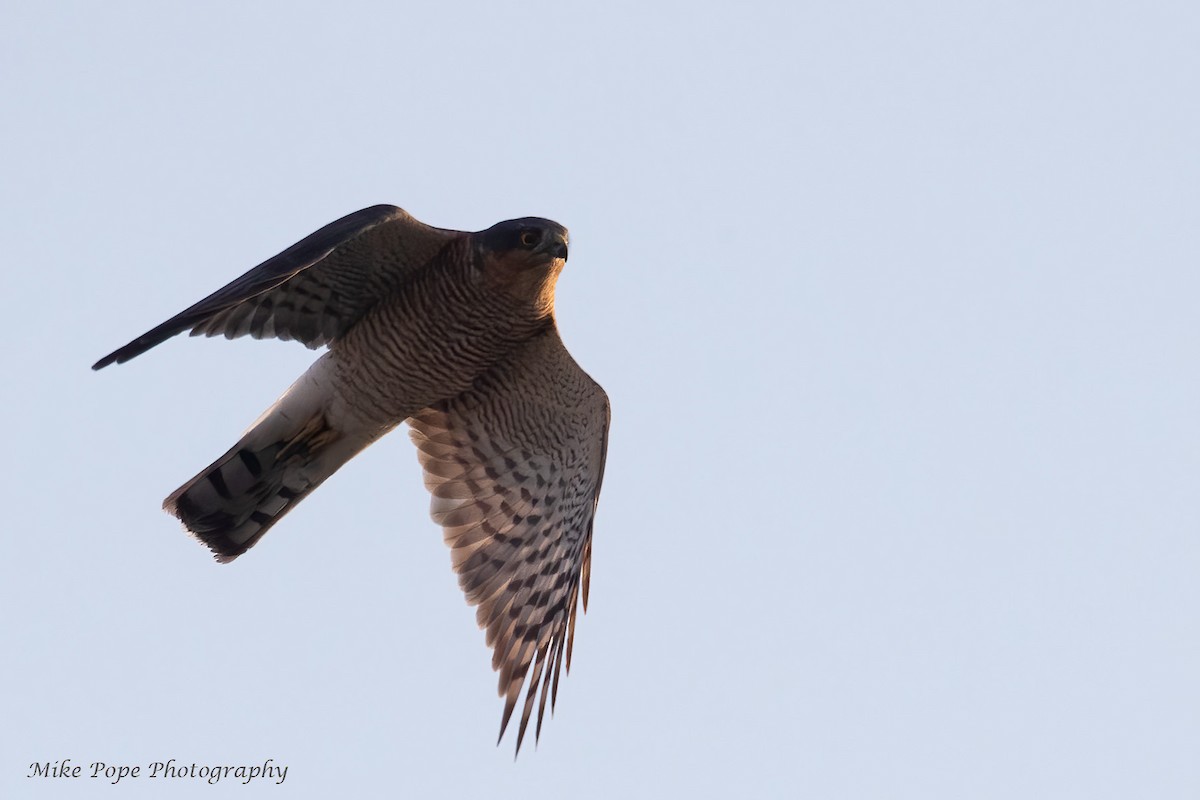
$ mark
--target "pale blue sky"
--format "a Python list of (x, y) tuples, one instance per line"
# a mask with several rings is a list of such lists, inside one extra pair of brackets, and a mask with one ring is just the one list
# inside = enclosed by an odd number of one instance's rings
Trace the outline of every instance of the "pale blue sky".
[[(6, 326), (4, 533), (0, 794), (6, 797), (91, 796), (104, 786), (26, 780), (31, 761), (287, 763), (284, 786), (234, 789), (140, 779), (106, 793), (113, 796), (465, 797), (1194, 798), (1200, 790), (1200, 421), (1200, 232), (1200, 13), (1194, 3), (603, 3), (361, 3), (114, 3), (7, 3), (0, 24), (0, 222)], [(294, 343), (175, 339), (131, 363), (92, 374), (90, 363), (330, 220), (379, 202), (396, 203), (432, 225), (475, 230), (517, 215), (548, 216), (570, 227), (573, 245), (557, 302), (563, 339), (612, 398), (614, 427), (595, 541), (590, 613), (578, 623), (574, 666), (536, 751), (493, 746), (501, 710), (484, 641), (457, 587), (406, 433), (392, 435), (349, 464), (232, 567), (218, 566), (159, 509), (163, 497), (226, 449), (315, 355)]]

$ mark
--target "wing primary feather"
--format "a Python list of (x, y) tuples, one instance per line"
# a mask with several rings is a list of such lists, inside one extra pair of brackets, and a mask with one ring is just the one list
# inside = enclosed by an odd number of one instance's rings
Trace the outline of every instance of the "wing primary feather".
[(553, 715), (555, 709), (557, 692), (562, 661), (563, 652), (565, 641), (564, 637), (559, 636), (556, 645), (555, 664), (551, 689), (551, 715)]
[(515, 749), (519, 753), (537, 705), (534, 739), (539, 742), (548, 704), (554, 713), (559, 682), (570, 666), (579, 605), (590, 589), (591, 539), (607, 435), (609, 413), (607, 396), (572, 360), (552, 330), (467, 393), (415, 414), (409, 421), (431, 499), (431, 513), (451, 548), (451, 560), (469, 604), (477, 605), (476, 619), (485, 632), (504, 705), (497, 744), (502, 740), (522, 698)]
[[(114, 363), (124, 363), (184, 331), (201, 327), (210, 320), (244, 302), (274, 289), (325, 258), (339, 246), (379, 225), (408, 215), (396, 206), (377, 205), (345, 216), (321, 228), (175, 316), (97, 361), (91, 369), (98, 370)], [(230, 336), (230, 331), (204, 330), (209, 334), (223, 332)]]
[[(538, 648), (532, 674), (529, 678), (529, 682), (516, 745), (516, 749), (518, 753), (526, 731), (539, 685), (545, 662), (549, 640)], [(535, 733), (535, 745), (538, 737)]]

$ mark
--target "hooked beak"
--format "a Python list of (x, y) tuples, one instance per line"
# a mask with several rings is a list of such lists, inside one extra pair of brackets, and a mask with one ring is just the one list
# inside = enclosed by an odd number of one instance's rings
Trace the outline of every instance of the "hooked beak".
[(546, 237), (539, 250), (549, 255), (554, 258), (559, 258), (566, 260), (568, 256), (568, 238), (566, 229), (561, 229)]

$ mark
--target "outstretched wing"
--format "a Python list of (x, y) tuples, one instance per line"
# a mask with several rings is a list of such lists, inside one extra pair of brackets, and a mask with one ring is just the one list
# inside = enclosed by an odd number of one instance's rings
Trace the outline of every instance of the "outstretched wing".
[(337, 338), (372, 305), (436, 255), (449, 241), (466, 234), (427, 226), (394, 205), (378, 205), (352, 213), (316, 231), (189, 308), (97, 362), (93, 370), (129, 360), (182, 331), (213, 336), (295, 339), (314, 349)]
[(455, 399), (418, 413), (409, 420), (432, 501), (432, 517), (442, 526), (461, 585), (493, 650), (493, 668), (499, 671), (499, 692), (506, 700), (500, 732), (502, 738), (528, 672), (532, 668), (516, 745), (519, 751), (540, 681), (541, 693), (535, 737), (540, 734), (548, 686), (553, 710), (564, 649), (569, 673), (576, 612), (581, 591), (586, 612), (593, 520), (603, 474), (610, 409), (606, 393), (577, 366), (552, 328), (521, 350), (516, 359), (480, 380), (473, 389)]

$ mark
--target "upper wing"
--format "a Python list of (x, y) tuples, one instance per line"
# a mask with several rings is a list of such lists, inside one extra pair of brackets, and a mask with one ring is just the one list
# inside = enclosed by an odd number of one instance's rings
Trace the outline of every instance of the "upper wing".
[(93, 369), (129, 360), (173, 336), (190, 328), (192, 334), (265, 337), (299, 340), (313, 349), (338, 337), (380, 297), (434, 257), (447, 242), (463, 234), (424, 225), (396, 206), (378, 205), (352, 213), (316, 231), (189, 308), (97, 362)]
[(477, 619), (494, 651), (492, 667), (500, 672), (499, 688), (506, 701), (500, 733), (502, 737), (531, 664), (533, 668), (517, 738), (518, 752), (540, 680), (541, 692), (536, 732), (539, 736), (549, 683), (553, 710), (564, 646), (569, 673), (576, 611), (581, 588), (585, 612), (589, 585), (592, 525), (603, 473), (609, 423), (609, 402), (603, 390), (582, 371), (567, 352), (552, 329), (524, 348), (513, 362), (480, 380), (473, 389), (457, 398), (421, 412), (409, 420), (428, 489), (433, 493), (432, 517), (444, 527), (444, 538), (452, 548), (452, 562), (469, 603), (478, 606)]

